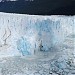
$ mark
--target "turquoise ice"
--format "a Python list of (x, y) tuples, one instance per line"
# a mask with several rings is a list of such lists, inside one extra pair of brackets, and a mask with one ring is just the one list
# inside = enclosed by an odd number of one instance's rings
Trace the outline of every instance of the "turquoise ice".
[(17, 49), (18, 49), (21, 54), (22, 52), (23, 57), (25, 55), (30, 55), (32, 53), (29, 52), (31, 44), (30, 46), (30, 44), (27, 40), (26, 38), (21, 37), (17, 42)]

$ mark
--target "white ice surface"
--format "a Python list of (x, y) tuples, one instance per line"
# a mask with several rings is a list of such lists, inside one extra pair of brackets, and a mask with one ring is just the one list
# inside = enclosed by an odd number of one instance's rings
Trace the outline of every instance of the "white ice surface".
[[(75, 29), (74, 31), (75, 25), (75, 17), (73, 16), (40, 16), (30, 15), (14, 14), (0, 13), (0, 75), (74, 75), (75, 73), (75, 39)], [(22, 49), (23, 47), (21, 44), (22, 44), (25, 46), (24, 49), (27, 49), (31, 54), (32, 55), (27, 55), (27, 52), (23, 50)], [(20, 42), (18, 43), (21, 43), (19, 46), (22, 46), (19, 49), (20, 49), (22, 50), (20, 50), (17, 49), (17, 43), (18, 39)], [(42, 47), (41, 49), (44, 51), (40, 51), (40, 47), (41, 41), (39, 40), (42, 40), (43, 49)], [(7, 37), (6, 45), (5, 46), (4, 41)], [(22, 55), (23, 52), (25, 56)], [(30, 46), (28, 45), (31, 44)], [(31, 48), (26, 48), (29, 47)], [(50, 33), (49, 31), (50, 29)], [(11, 36), (10, 34), (11, 32)], [(36, 49), (35, 47), (36, 45)]]

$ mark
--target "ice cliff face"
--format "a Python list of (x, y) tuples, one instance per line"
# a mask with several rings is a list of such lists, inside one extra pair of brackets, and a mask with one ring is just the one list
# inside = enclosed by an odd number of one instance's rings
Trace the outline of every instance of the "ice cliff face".
[[(28, 15), (16, 14), (12, 14), (0, 13), (0, 75), (75, 75), (75, 49), (74, 51), (75, 45), (75, 17), (73, 16), (40, 16)], [(9, 57), (10, 56), (12, 57)]]
[(68, 35), (69, 37), (69, 35), (74, 33), (74, 17), (57, 16), (39, 16), (23, 15), (10, 14), (0, 13), (0, 55), (3, 56), (10, 56), (25, 55), (23, 56), (28, 55), (34, 55), (38, 53), (36, 52), (44, 51), (46, 52), (52, 50), (60, 50), (61, 46), (62, 46), (63, 42)]

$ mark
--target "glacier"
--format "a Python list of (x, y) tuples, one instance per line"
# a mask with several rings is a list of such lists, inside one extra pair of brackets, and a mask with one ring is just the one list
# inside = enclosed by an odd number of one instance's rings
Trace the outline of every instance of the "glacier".
[[(27, 55), (27, 54), (34, 55), (37, 53), (35, 52), (44, 51), (50, 51), (51, 49), (56, 47), (57, 50), (62, 45), (65, 38), (66, 37), (73, 32), (73, 29), (74, 27), (72, 23), (73, 23), (73, 18), (69, 19), (71, 18), (68, 19), (68, 17), (64, 18), (65, 17), (55, 16), (54, 19), (51, 15), (51, 17), (47, 16), (43, 17), (45, 16), (41, 16), (41, 19), (40, 16), (32, 16), (24, 15), (8, 14), (0, 14), (0, 39), (1, 39), (0, 42), (0, 51), (6, 51), (7, 52), (9, 53), (7, 55), (21, 55), (19, 54)], [(5, 54), (2, 52), (2, 54), (0, 54), (1, 55), (5, 55), (6, 53)], [(26, 41), (24, 40), (22, 39), (26, 39)], [(24, 50), (23, 48), (24, 46)], [(26, 51), (26, 54), (25, 53)], [(30, 53), (27, 53), (28, 52)]]
[(21, 14), (5, 13), (1, 13), (0, 11), (0, 75), (74, 75), (75, 73), (75, 38), (75, 16), (71, 16), (55, 15), (47, 16), (31, 15)]

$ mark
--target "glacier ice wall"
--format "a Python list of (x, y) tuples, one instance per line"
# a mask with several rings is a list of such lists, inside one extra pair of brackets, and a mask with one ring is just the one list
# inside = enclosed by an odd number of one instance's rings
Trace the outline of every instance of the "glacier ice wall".
[(25, 55), (23, 56), (28, 55), (34, 55), (38, 53), (36, 52), (41, 52), (39, 51), (46, 52), (52, 50), (57, 51), (55, 50), (60, 50), (66, 37), (73, 33), (74, 33), (74, 17), (58, 16), (38, 16), (30, 15), (16, 14), (12, 14), (0, 13), (0, 56), (12, 56)]

